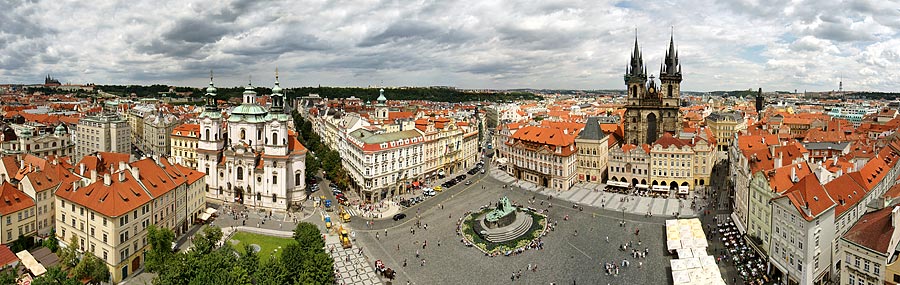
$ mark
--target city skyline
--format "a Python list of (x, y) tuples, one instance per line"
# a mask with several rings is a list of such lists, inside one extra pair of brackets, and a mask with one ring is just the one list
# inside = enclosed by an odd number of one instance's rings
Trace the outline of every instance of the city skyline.
[(464, 88), (624, 89), (623, 77), (636, 32), (648, 72), (656, 76), (674, 26), (674, 40), (684, 69), (683, 90), (698, 91), (755, 89), (827, 91), (836, 90), (842, 78), (844, 90), (873, 91), (896, 91), (900, 84), (890, 79), (899, 77), (900, 4), (861, 0), (846, 2), (820, 1), (813, 5), (798, 3), (722, 3), (696, 0), (676, 3), (636, 3), (628, 1), (593, 2), (559, 1), (486, 3), (470, 1), (424, 3), (372, 2), (359, 3), (291, 2), (202, 2), (60, 4), (48, 1), (0, 3), (8, 12), (0, 17), (5, 24), (0, 29), (0, 83), (39, 83), (47, 73), (63, 82), (109, 84), (163, 84), (200, 87), (207, 85), (209, 69), (215, 70), (217, 87), (245, 85), (251, 75), (256, 86), (272, 86), (276, 65), (281, 71), (282, 86), (453, 86)]

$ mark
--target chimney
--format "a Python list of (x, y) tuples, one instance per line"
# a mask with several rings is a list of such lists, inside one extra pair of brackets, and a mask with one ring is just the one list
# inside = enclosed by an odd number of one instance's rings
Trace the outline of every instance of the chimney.
[(133, 177), (138, 180), (140, 179), (139, 172), (139, 168), (137, 167), (131, 167), (130, 169)]
[(118, 170), (126, 169), (125, 168), (125, 162), (123, 161), (119, 161), (118, 166)]
[(774, 168), (778, 168), (783, 166), (783, 152), (779, 152), (777, 157), (774, 158)]
[(92, 183), (96, 182), (98, 178), (98, 174), (96, 170), (92, 170), (90, 171), (90, 175), (91, 183)]
[(73, 192), (77, 191), (78, 189), (81, 185), (81, 181), (80, 179), (72, 182), (72, 186)]
[(798, 178), (796, 172), (796, 168), (791, 167), (791, 179), (794, 183), (798, 182)]
[(775, 156), (775, 146), (773, 145), (771, 146), (769, 146), (770, 156), (774, 158)]
[(900, 228), (900, 206), (894, 206), (894, 207), (891, 212), (891, 221), (894, 228), (895, 229), (896, 229)]
[(118, 173), (118, 180), (119, 182), (123, 182), (125, 179), (125, 170), (120, 170)]
[(79, 166), (79, 175), (84, 176), (85, 169), (85, 165), (82, 163), (80, 163)]
[(103, 181), (104, 185), (109, 186), (111, 185), (111, 178), (109, 173), (107, 173), (103, 175)]

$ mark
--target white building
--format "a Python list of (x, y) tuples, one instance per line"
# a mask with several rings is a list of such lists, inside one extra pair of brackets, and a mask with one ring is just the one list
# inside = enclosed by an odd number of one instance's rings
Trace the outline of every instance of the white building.
[(75, 155), (72, 159), (79, 160), (90, 153), (101, 152), (131, 153), (131, 138), (130, 129), (127, 121), (116, 114), (105, 113), (101, 115), (85, 117), (79, 120), (75, 134), (76, 138)]
[(291, 118), (284, 111), (284, 100), (276, 75), (276, 80), (272, 96), (273, 101), (271, 110), (267, 110), (257, 102), (257, 94), (249, 84), (243, 93), (242, 104), (232, 109), (228, 117), (227, 132), (223, 131), (221, 113), (215, 105), (214, 98), (216, 90), (211, 83), (207, 91), (207, 107), (200, 117), (201, 132), (198, 151), (198, 170), (208, 174), (207, 184), (209, 188), (208, 198), (238, 202), (256, 207), (285, 210), (291, 205), (305, 200), (305, 158), (307, 150), (296, 138), (296, 134), (288, 128)]
[(415, 182), (419, 181), (423, 174), (423, 148), (424, 138), (418, 130), (410, 130), (388, 133), (374, 132), (367, 129), (359, 129), (348, 134), (340, 148), (343, 165), (348, 172), (363, 200), (371, 202), (377, 202), (404, 193)]

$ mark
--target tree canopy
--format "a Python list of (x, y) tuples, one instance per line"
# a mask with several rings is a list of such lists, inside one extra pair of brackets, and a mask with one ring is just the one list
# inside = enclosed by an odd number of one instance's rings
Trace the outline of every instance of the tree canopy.
[[(299, 242), (292, 242), (283, 249), (280, 257), (273, 256), (260, 262), (260, 257), (249, 248), (244, 248), (244, 254), (239, 254), (227, 242), (219, 247), (215, 247), (222, 236), (221, 228), (207, 227), (194, 238), (194, 249), (183, 253), (173, 253), (171, 257), (164, 260), (164, 265), (153, 283), (160, 285), (164, 284), (185, 285), (218, 284), (263, 285), (302, 284), (334, 284), (333, 261), (324, 250), (324, 243), (319, 247), (302, 247)], [(315, 225), (310, 224), (313, 228), (306, 225), (297, 227), (294, 234), (308, 244), (317, 244), (317, 241), (309, 238), (314, 235), (321, 244), (320, 234)]]

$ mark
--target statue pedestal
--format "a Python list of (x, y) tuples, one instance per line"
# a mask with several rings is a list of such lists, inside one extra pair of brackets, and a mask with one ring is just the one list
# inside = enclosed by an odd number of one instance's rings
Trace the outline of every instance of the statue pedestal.
[[(533, 222), (533, 218), (530, 214), (519, 211), (515, 211), (515, 212), (505, 216), (495, 222), (488, 222), (483, 217), (479, 221), (483, 229), (480, 235), (487, 241), (498, 243), (516, 239), (529, 230)], [(504, 226), (496, 227), (503, 222), (509, 222)]]

